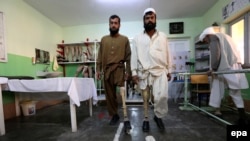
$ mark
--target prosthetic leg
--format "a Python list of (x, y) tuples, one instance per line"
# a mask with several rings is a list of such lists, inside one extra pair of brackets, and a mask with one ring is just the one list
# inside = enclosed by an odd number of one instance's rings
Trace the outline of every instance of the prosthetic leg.
[(76, 69), (75, 77), (78, 77), (79, 74), (83, 68), (83, 65), (79, 65), (81, 66), (78, 66), (77, 71)]
[(143, 120), (142, 130), (145, 132), (149, 132), (150, 128), (148, 118), (149, 117), (148, 114), (149, 100), (150, 96), (148, 95), (150, 94), (149, 91), (149, 87), (148, 87), (144, 90), (142, 90), (143, 101), (144, 115), (144, 122)]
[(80, 73), (81, 71), (83, 76), (84, 76), (84, 74), (88, 68), (88, 66), (82, 65), (81, 65), (77, 68), (76, 72), (75, 77), (78, 77)]
[(124, 129), (125, 133), (129, 134), (131, 129), (132, 129), (131, 126), (130, 122), (127, 115), (127, 107), (125, 101), (125, 88), (124, 87), (120, 87), (120, 93), (122, 101), (122, 105), (124, 118)]
[(88, 66), (88, 74), (89, 78), (92, 78), (92, 72), (93, 74), (92, 67), (90, 66)]

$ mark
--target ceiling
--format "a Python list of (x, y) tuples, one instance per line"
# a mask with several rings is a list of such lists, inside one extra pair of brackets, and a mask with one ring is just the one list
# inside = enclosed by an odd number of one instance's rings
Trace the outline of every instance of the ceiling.
[(109, 18), (112, 14), (116, 14), (120, 17), (122, 22), (127, 21), (138, 21), (142, 20), (143, 12), (147, 7), (153, 7), (156, 11), (157, 15), (157, 19), (170, 19), (181, 18), (200, 17), (210, 8), (218, 1), (216, 0), (22, 0), (44, 15), (59, 25), (64, 27), (67, 26), (73, 26), (90, 24), (94, 24), (107, 23)]

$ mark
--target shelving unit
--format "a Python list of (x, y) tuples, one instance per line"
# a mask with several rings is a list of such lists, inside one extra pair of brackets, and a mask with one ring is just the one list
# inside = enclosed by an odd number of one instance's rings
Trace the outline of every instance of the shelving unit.
[[(204, 72), (208, 71), (210, 66), (209, 67), (210, 63), (210, 57), (209, 44), (199, 41), (198, 42), (199, 36), (199, 34), (195, 39), (196, 43), (195, 41), (195, 71), (198, 72)], [(220, 32), (220, 27), (216, 24), (218, 23), (215, 23), (211, 26), (213, 26), (215, 32)]]
[[(78, 71), (82, 71), (78, 73), (82, 75), (83, 68), (82, 70), (78, 70), (81, 65), (85, 65), (83, 66), (94, 68), (87, 71), (92, 71), (92, 73), (89, 73), (88, 72), (88, 76), (82, 76), (85, 77), (92, 77), (94, 80), (96, 85), (98, 97), (99, 100), (105, 100), (104, 89), (102, 86), (102, 80), (97, 80), (95, 73), (96, 71), (96, 62), (98, 53), (99, 45), (100, 47), (100, 42), (96, 41), (93, 42), (71, 43), (62, 43), (57, 45), (57, 51), (58, 53), (57, 58), (58, 64), (62, 66), (63, 68), (63, 73), (65, 77), (67, 76), (74, 77), (72, 76), (78, 77), (77, 72)], [(67, 68), (71, 73), (70, 74), (66, 74), (66, 73)], [(89, 76), (91, 74), (93, 76)]]
[(195, 45), (195, 71), (198, 72), (204, 72), (209, 70), (210, 55), (209, 50), (209, 45), (205, 43), (201, 42), (196, 42)]
[[(191, 92), (191, 103), (199, 107), (201, 106), (201, 103), (202, 99), (206, 98), (206, 102), (208, 102), (210, 93), (209, 87), (210, 89), (210, 83), (207, 75), (205, 74), (203, 75), (192, 75), (190, 76), (191, 78), (190, 88)], [(206, 72), (209, 70), (210, 66), (210, 57), (209, 44), (204, 42), (198, 41), (195, 44), (195, 72)], [(202, 90), (203, 91), (198, 91), (198, 89)], [(192, 100), (196, 99), (195, 102)], [(204, 79), (204, 80), (202, 79), (203, 77)], [(198, 80), (197, 78), (198, 76)], [(195, 78), (197, 79), (194, 79)]]

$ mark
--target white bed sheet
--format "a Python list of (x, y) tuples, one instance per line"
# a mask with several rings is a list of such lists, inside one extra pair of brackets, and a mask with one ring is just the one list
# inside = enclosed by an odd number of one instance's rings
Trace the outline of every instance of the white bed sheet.
[(7, 83), (8, 79), (9, 78), (4, 77), (0, 77), (0, 84), (4, 84)]
[(83, 101), (87, 100), (93, 97), (93, 103), (94, 105), (98, 102), (97, 93), (94, 81), (92, 78), (85, 78), (65, 77), (58, 77), (56, 78), (39, 79), (29, 80), (20, 80), (14, 79), (8, 80), (8, 88), (10, 91), (19, 92), (26, 92), (34, 94), (39, 93), (41, 94), (43, 91), (46, 95), (46, 92), (66, 92), (72, 102), (78, 106), (80, 106), (80, 102)]

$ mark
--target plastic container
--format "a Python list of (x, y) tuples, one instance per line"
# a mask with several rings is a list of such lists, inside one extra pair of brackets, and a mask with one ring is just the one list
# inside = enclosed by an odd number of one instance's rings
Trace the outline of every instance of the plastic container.
[(35, 115), (36, 113), (36, 101), (34, 101), (28, 100), (30, 101), (25, 101), (21, 102), (20, 106), (21, 105), (23, 115), (26, 116)]

